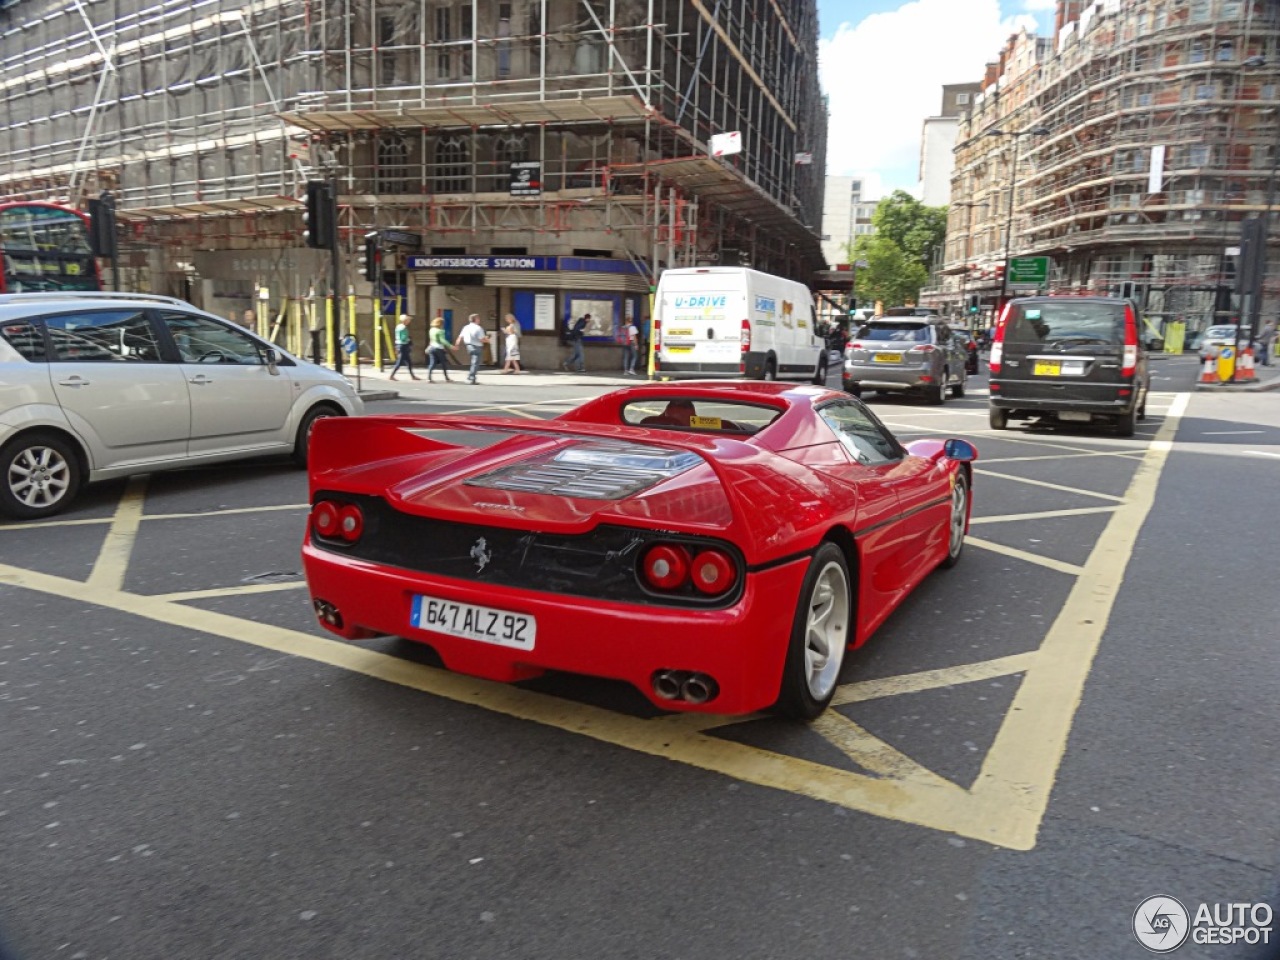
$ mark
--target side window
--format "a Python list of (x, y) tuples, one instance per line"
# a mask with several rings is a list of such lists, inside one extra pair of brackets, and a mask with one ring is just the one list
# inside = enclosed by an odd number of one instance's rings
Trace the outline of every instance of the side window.
[(0, 337), (28, 361), (43, 362), (47, 360), (44, 337), (40, 327), (27, 320), (16, 320), (0, 324)]
[(256, 341), (239, 331), (212, 319), (196, 315), (176, 312), (162, 312), (159, 317), (173, 337), (182, 363), (213, 363), (255, 365), (263, 365), (267, 361), (262, 348)]
[(161, 362), (162, 358), (158, 340), (145, 311), (129, 310), (86, 311), (45, 316), (44, 320), (54, 351), (53, 360), (64, 362)]
[(822, 406), (817, 412), (836, 434), (843, 446), (861, 464), (868, 465), (895, 462), (902, 458), (902, 451), (894, 439), (871, 416), (861, 405), (845, 401)]

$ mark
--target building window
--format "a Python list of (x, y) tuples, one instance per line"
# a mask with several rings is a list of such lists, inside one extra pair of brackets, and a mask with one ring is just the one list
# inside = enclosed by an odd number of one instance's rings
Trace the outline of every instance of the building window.
[(442, 79), (449, 79), (460, 75), (464, 77), (471, 74), (471, 44), (463, 42), (472, 40), (473, 7), (470, 3), (455, 4), (445, 3), (435, 9), (435, 41), (438, 46), (436, 54), (437, 76)]
[(494, 146), (494, 154), (495, 162), (493, 179), (495, 191), (505, 192), (509, 188), (510, 168), (511, 163), (523, 162), (529, 160), (529, 149), (528, 138), (522, 134), (506, 134), (497, 137)]
[(966, 92), (967, 93), (958, 93), (955, 97), (955, 102), (957, 106), (964, 106), (969, 104), (970, 100), (970, 94)]
[(510, 77), (512, 72), (511, 63), (512, 46), (510, 38), (511, 34), (512, 6), (511, 2), (499, 2), (498, 7), (498, 20), (496, 33), (498, 40), (496, 47), (497, 71), (498, 78), (504, 79)]
[(375, 190), (379, 193), (404, 193), (409, 191), (409, 147), (404, 138), (398, 134), (393, 133), (380, 136), (377, 142), (376, 153), (377, 165)]
[(1233, 41), (1227, 40), (1219, 43), (1216, 53), (1216, 59), (1219, 61), (1233, 61), (1235, 58), (1235, 49)]
[(470, 150), (467, 140), (459, 136), (447, 136), (438, 140), (436, 145), (435, 188), (436, 193), (463, 193), (470, 192), (469, 182), (470, 176)]
[(1200, 63), (1204, 62), (1208, 59), (1207, 44), (1204, 40), (1195, 40), (1191, 47), (1189, 59), (1189, 63)]

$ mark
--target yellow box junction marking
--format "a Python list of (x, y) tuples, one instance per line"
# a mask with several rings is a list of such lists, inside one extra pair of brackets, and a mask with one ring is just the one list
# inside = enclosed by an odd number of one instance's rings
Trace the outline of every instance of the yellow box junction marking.
[(830, 711), (811, 728), (871, 774), (849, 771), (708, 735), (707, 731), (751, 718), (687, 715), (642, 719), (515, 687), (467, 677), (338, 641), (121, 590), (124, 568), (118, 554), (137, 527), (142, 490), (126, 490), (98, 565), (87, 583), (0, 564), (0, 584), (76, 599), (124, 613), (310, 660), (735, 778), (872, 814), (1021, 850), (1033, 848), (1086, 680), (1124, 576), (1132, 546), (1154, 502), (1160, 476), (1189, 396), (1180, 394), (1090, 556), (1039, 650), (905, 676), (845, 684), (837, 691), (835, 706), (1022, 673), (1023, 679), (972, 788), (966, 789), (941, 777), (841, 715)]

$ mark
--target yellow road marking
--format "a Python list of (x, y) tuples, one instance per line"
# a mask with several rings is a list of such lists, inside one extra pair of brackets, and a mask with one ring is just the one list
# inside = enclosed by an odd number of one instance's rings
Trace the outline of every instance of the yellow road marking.
[(1024, 672), (1035, 665), (1037, 653), (1033, 651), (985, 661), (873, 680), (862, 681), (841, 685), (832, 701), (836, 706), (947, 687), (996, 678)]
[(233, 508), (211, 511), (180, 513), (154, 514), (146, 515), (141, 518), (145, 521), (188, 519), (197, 519), (256, 513), (299, 510), (309, 510), (311, 506), (307, 503), (288, 504), (241, 508)]
[(130, 479), (122, 496), (88, 581), (89, 586), (115, 590), (122, 590), (131, 555), (143, 514), (148, 476), (144, 474)]
[(989, 551), (1074, 576), (1079, 576), (1084, 571), (1083, 567), (990, 541), (970, 536), (965, 539), (967, 544)]
[(810, 728), (859, 765), (877, 775), (901, 781), (914, 782), (942, 789), (953, 788), (958, 793), (963, 791), (881, 740), (871, 735), (859, 725), (834, 710), (828, 710), (811, 723)]
[(242, 585), (234, 587), (187, 591), (156, 595), (152, 595), (154, 599), (170, 602), (180, 602), (203, 599), (257, 594), (299, 589), (306, 587), (305, 580), (278, 583)]
[(1004, 812), (1002, 839), (1006, 845), (1023, 850), (1033, 847), (1090, 669), (1121, 587), (1134, 544), (1155, 500), (1159, 479), (1189, 397), (1188, 393), (1176, 397), (1169, 415), (1129, 487), (1126, 506), (1113, 515), (1040, 648), (1037, 666), (1026, 674), (971, 791), (974, 797)]
[(985, 469), (980, 463), (976, 465), (976, 469), (984, 475), (1074, 494), (1108, 500), (1118, 503), (1125, 503), (1124, 497), (1116, 496), (1095, 491), (1072, 487), (1039, 480), (1004, 473)]
[(1033, 512), (1020, 514), (1000, 515), (985, 517), (971, 517), (970, 526), (976, 525), (1044, 519), (1048, 519), (1106, 513), (1111, 513), (1119, 509), (1119, 505), (1088, 508), (1082, 508)]
[(82, 519), (30, 522), (0, 524), (0, 532), (8, 530), (16, 531), (46, 528), (96, 525), (109, 524), (113, 522), (112, 518), (93, 518), (89, 519)]

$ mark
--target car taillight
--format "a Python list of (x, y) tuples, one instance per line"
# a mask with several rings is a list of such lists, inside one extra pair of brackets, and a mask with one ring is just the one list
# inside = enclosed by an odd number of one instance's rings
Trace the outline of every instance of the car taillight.
[(934, 352), (937, 348), (931, 344), (923, 344), (911, 347), (908, 351), (910, 353), (917, 353), (928, 354)]
[(689, 570), (689, 562), (686, 552), (680, 547), (662, 544), (652, 547), (645, 555), (642, 562), (642, 570), (645, 581), (652, 588), (665, 591), (677, 589), (686, 582)]
[(996, 324), (988, 360), (988, 368), (990, 376), (999, 375), (1001, 368), (1003, 340), (1011, 304), (1006, 303)]
[(340, 510), (338, 516), (338, 533), (341, 538), (349, 542), (355, 542), (361, 536), (363, 529), (363, 513), (357, 505), (347, 505)]
[(338, 522), (339, 508), (335, 504), (325, 501), (316, 504), (312, 512), (312, 527), (317, 535), (328, 538), (335, 536), (338, 529)]
[(1125, 305), (1125, 340), (1123, 349), (1122, 370), (1122, 376), (1131, 377), (1135, 374), (1138, 357), (1138, 335), (1136, 314), (1131, 306)]
[(695, 586), (699, 591), (710, 596), (722, 594), (732, 587), (737, 577), (737, 570), (732, 560), (720, 551), (711, 549), (702, 551), (692, 561), (692, 579)]
[(741, 325), (741, 352), (746, 353), (750, 351), (752, 336), (751, 325), (749, 320), (743, 319)]
[(312, 528), (316, 535), (328, 539), (341, 539), (351, 543), (357, 541), (363, 532), (363, 514), (360, 508), (353, 504), (343, 505), (328, 501), (321, 501), (314, 506), (311, 515)]

